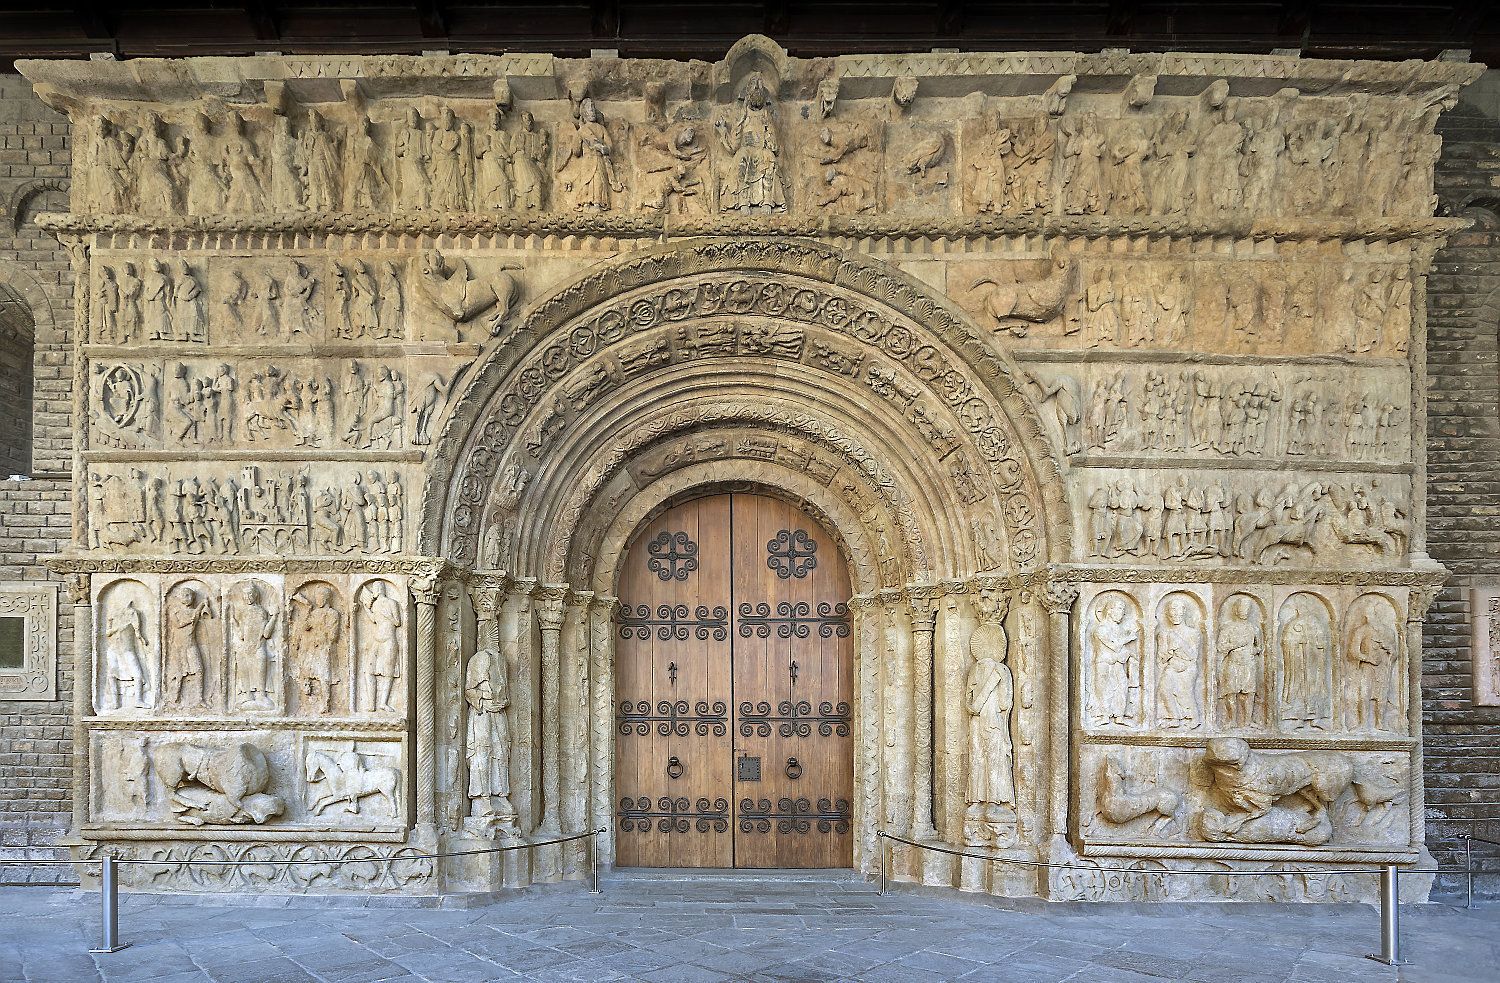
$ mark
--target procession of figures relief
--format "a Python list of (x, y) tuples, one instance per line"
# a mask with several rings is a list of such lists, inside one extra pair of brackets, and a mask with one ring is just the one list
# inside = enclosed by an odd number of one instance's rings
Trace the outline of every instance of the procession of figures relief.
[(264, 101), (230, 104), (213, 96), (183, 105), (115, 104), (92, 118), (80, 153), (88, 179), (75, 207), (92, 213), (209, 216), (295, 212), (649, 213), (686, 216), (756, 212), (901, 213), (1147, 217), (1255, 215), (1428, 216), (1433, 207), (1430, 165), (1439, 140), (1431, 131), (1441, 104), (1375, 95), (1311, 96), (1286, 88), (1273, 95), (1231, 96), (1228, 81), (1214, 81), (1198, 96), (1156, 95), (1156, 76), (1135, 76), (1120, 97), (1075, 94), (1072, 74), (1056, 80), (1043, 95), (924, 100), (917, 77), (895, 78), (882, 109), (851, 112), (836, 74), (795, 84), (760, 69), (745, 74), (719, 102), (683, 97), (683, 83), (654, 80), (625, 105), (601, 96), (606, 87), (583, 76), (562, 81), (567, 100), (518, 104), (503, 78), (488, 99), (367, 99), (358, 81), (341, 80), (339, 96), (303, 103), (282, 82), (264, 81)]

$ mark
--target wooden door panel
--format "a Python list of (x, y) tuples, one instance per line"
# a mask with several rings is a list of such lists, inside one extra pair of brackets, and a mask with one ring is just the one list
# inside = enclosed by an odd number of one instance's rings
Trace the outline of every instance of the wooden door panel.
[(644, 526), (630, 547), (621, 575), (616, 664), (618, 863), (633, 866), (839, 867), (851, 864), (852, 739), (850, 735), (852, 649), (847, 608), (849, 583), (842, 557), (824, 531), (792, 505), (769, 497), (737, 494), (705, 498), (674, 507)]
[(735, 630), (734, 661), (737, 754), (761, 759), (761, 780), (735, 780), (737, 867), (839, 867), (851, 865), (852, 740), (850, 730), (852, 644), (847, 617), (848, 579), (842, 558), (824, 530), (787, 502), (760, 496), (736, 495), (733, 502)]
[(632, 544), (622, 576), (616, 666), (618, 859), (623, 866), (723, 867), (732, 865), (729, 758), (729, 703), (731, 646), (728, 606), (731, 574), (728, 551), (730, 507), (726, 497), (716, 497), (679, 505), (650, 522)]

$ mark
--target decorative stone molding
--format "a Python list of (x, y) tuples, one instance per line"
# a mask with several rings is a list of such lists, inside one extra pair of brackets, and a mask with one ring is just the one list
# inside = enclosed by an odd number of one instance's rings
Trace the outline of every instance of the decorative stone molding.
[(46, 583), (12, 583), (0, 584), (0, 701), (25, 702), (53, 701), (57, 699), (57, 611), (58, 585)]

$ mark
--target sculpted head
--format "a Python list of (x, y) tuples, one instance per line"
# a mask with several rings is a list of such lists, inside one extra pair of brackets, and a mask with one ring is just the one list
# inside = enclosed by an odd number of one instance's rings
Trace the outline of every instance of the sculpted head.
[(1212, 738), (1206, 744), (1205, 760), (1211, 765), (1241, 766), (1249, 759), (1250, 751), (1248, 743), (1241, 738)]
[(1108, 600), (1102, 610), (1105, 620), (1118, 624), (1123, 623), (1127, 610), (1125, 602), (1117, 597)]
[(194, 605), (197, 599), (195, 590), (188, 584), (181, 584), (174, 588), (172, 593), (177, 602), (183, 605), (190, 606)]
[(1180, 598), (1173, 598), (1168, 603), (1165, 611), (1168, 624), (1175, 627), (1185, 623), (1186, 613), (1185, 602)]
[(237, 592), (241, 600), (246, 604), (254, 605), (259, 603), (259, 587), (252, 581), (247, 581), (240, 585)]

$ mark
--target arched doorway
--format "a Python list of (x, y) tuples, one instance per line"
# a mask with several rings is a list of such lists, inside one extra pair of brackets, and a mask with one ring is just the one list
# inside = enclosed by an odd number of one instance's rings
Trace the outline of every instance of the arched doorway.
[(852, 864), (853, 758), (852, 754), (853, 650), (849, 616), (850, 578), (839, 549), (822, 527), (791, 503), (764, 494), (735, 492), (699, 498), (670, 507), (639, 527), (620, 570), (615, 670), (617, 831), (617, 863), (628, 866), (721, 867), (846, 867)]

